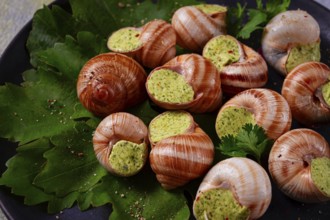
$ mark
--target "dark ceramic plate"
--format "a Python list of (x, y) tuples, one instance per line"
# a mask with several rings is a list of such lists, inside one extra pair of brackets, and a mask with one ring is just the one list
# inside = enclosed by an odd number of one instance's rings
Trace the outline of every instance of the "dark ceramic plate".
[[(77, 219), (81, 220), (100, 219), (107, 219), (111, 210), (111, 206), (105, 206), (88, 210), (89, 211), (82, 212), (76, 207), (64, 210), (63, 212), (56, 215), (47, 215), (45, 205), (33, 206), (25, 206), (23, 202), (23, 198), (11, 194), (9, 189), (5, 187), (0, 187), (0, 206), (4, 212), (8, 219), (23, 220), (34, 219), (32, 220), (63, 219)], [(273, 198), (270, 206), (262, 219), (330, 219), (330, 202), (314, 204), (300, 203), (292, 200), (284, 195), (273, 185)], [(17, 35), (6, 50), (0, 60), (0, 86), (6, 82), (11, 82), (17, 84), (21, 82), (21, 73), (25, 70), (30, 68), (28, 53), (25, 46), (28, 35), (31, 28), (31, 22), (29, 22)], [(321, 45), (322, 61), (330, 66), (330, 11), (315, 2), (309, 0), (291, 1), (291, 9), (300, 9), (308, 11), (319, 23), (321, 30)], [(6, 168), (5, 164), (7, 160), (15, 154), (15, 144), (0, 138), (0, 173), (2, 174)], [(269, 68), (270, 79), (267, 87), (280, 92), (281, 86), (284, 79), (271, 68)], [(313, 129), (321, 133), (330, 143), (330, 125), (326, 125)], [(70, 11), (68, 1), (64, 0), (59, 0), (54, 3)], [(245, 42), (257, 50), (259, 49), (255, 42)], [(227, 1), (226, 4), (235, 5), (237, 1)], [(247, 0), (248, 4), (254, 5), (255, 0)], [(224, 4), (224, 1), (208, 1), (214, 3)], [(293, 128), (300, 127), (298, 123), (294, 122)]]

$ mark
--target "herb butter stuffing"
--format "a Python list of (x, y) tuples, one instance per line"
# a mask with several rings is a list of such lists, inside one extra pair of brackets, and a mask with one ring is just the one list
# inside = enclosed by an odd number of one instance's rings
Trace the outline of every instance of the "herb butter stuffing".
[(150, 137), (151, 141), (155, 143), (165, 138), (185, 133), (190, 126), (191, 126), (192, 120), (190, 114), (186, 112), (180, 111), (168, 111), (156, 117), (149, 125)]
[(300, 64), (310, 61), (320, 61), (321, 56), (320, 51), (320, 42), (304, 45), (294, 47), (290, 50), (286, 64), (287, 73), (288, 72), (289, 72), (294, 68)]
[(327, 196), (330, 197), (330, 159), (325, 157), (321, 157), (323, 158), (316, 158), (312, 160), (311, 165), (311, 176), (313, 181), (317, 188)]
[(236, 136), (240, 129), (246, 124), (256, 124), (253, 114), (245, 108), (239, 107), (230, 106), (222, 111), (217, 117), (216, 122), (216, 131), (219, 137), (220, 138), (221, 138), (227, 135), (231, 135)]
[(151, 76), (147, 81), (147, 87), (149, 92), (156, 100), (169, 103), (184, 103), (188, 102), (193, 101), (194, 97), (194, 91), (191, 85), (187, 83), (184, 77), (180, 74), (174, 71), (167, 69), (160, 69), (153, 72)]
[(136, 29), (132, 28), (123, 28), (116, 31), (109, 37), (107, 44), (108, 48), (113, 51), (118, 52), (129, 52), (138, 49), (142, 44), (142, 43), (139, 38), (140, 34), (140, 31)]
[(212, 14), (222, 12), (227, 12), (227, 8), (223, 6), (214, 4), (201, 4), (199, 5), (198, 5), (193, 6), (199, 9), (205, 13), (208, 14)]
[(245, 220), (249, 218), (250, 212), (248, 208), (240, 205), (235, 199), (233, 194), (230, 190), (222, 189), (212, 189), (205, 192), (202, 192), (195, 202), (194, 207), (194, 214), (197, 220), (204, 219), (212, 220), (225, 219)]
[(330, 106), (330, 81), (326, 83), (322, 86), (322, 90), (321, 88), (323, 98), (327, 105)]
[(221, 70), (224, 66), (229, 65), (238, 61), (239, 61), (240, 57), (240, 52), (239, 48), (240, 46), (237, 40), (234, 38), (230, 36), (226, 35), (222, 35), (212, 38), (205, 46), (203, 52), (203, 56), (207, 59), (211, 61), (217, 68), (219, 70)]
[(116, 143), (113, 147), (109, 157), (109, 162), (116, 173), (123, 176), (130, 176), (135, 174), (142, 169), (146, 160), (147, 156), (147, 147), (145, 143), (139, 144), (134, 143), (129, 141), (121, 140)]

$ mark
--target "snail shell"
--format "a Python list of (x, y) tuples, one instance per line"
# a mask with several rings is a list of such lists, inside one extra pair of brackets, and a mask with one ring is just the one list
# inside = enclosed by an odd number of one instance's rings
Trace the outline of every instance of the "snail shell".
[(289, 11), (283, 12), (275, 16), (265, 27), (263, 36), (262, 41), (262, 48), (263, 54), (267, 62), (283, 75), (287, 75), (288, 71), (286, 65), (289, 53), (292, 47), (310, 44), (315, 43), (320, 41), (320, 29), (318, 24), (316, 20), (309, 14), (305, 11), (301, 10), (293, 10)]
[(177, 34), (177, 43), (182, 47), (190, 50), (194, 52), (201, 52), (205, 44), (209, 40), (213, 37), (218, 35), (225, 34), (226, 30), (226, 12), (219, 12), (212, 14), (208, 14), (204, 12), (196, 7), (192, 6), (185, 6), (178, 9), (173, 15), (171, 23)]
[[(215, 66), (209, 61), (204, 58), (200, 55), (196, 54), (183, 54), (185, 55), (180, 55), (172, 59), (168, 62), (162, 66), (153, 70), (149, 75), (146, 84), (147, 91), (152, 101), (159, 106), (165, 109), (172, 110), (184, 109), (196, 113), (211, 112), (219, 108), (222, 102), (222, 95), (221, 82), (220, 75)], [(185, 80), (188, 84), (192, 86), (194, 92), (194, 96), (193, 100), (188, 102), (182, 103), (173, 103), (161, 101), (157, 100), (154, 96), (150, 91), (148, 87), (148, 81), (155, 72), (161, 69), (165, 69), (174, 71), (183, 76)]]
[(321, 123), (330, 122), (330, 108), (324, 101), (322, 97), (320, 89), (325, 83), (329, 82), (330, 76), (330, 68), (325, 64), (317, 62), (308, 62), (299, 65), (290, 72), (286, 77), (283, 84), (282, 89), (282, 95), (285, 97), (289, 104), (294, 118), (301, 123), (309, 125)]
[(137, 104), (146, 99), (147, 95), (144, 85), (147, 77), (146, 72), (140, 64), (128, 56), (116, 53), (104, 53), (91, 58), (82, 68), (79, 74), (77, 84), (77, 94), (82, 105), (97, 116), (106, 116), (114, 112), (120, 111)]
[(118, 31), (127, 30), (134, 30), (137, 36), (139, 37), (135, 38), (140, 42), (136, 48), (131, 48), (130, 50), (124, 51), (111, 44), (110, 41), (115, 32), (109, 37), (108, 44), (108, 48), (112, 51), (121, 53), (132, 57), (138, 61), (142, 65), (149, 68), (154, 68), (163, 64), (169, 60), (175, 57), (176, 53), (176, 35), (175, 31), (171, 25), (165, 21), (158, 19), (150, 21), (143, 26), (138, 28), (132, 27), (126, 27), (118, 30)]
[(266, 63), (262, 56), (251, 48), (245, 45), (242, 45), (245, 55), (243, 59), (239, 61), (223, 67), (221, 71), (220, 70), (222, 88), (224, 93), (231, 94), (236, 94), (246, 89), (262, 87), (267, 83), (268, 79), (268, 68)]
[(292, 120), (291, 112), (288, 104), (284, 97), (278, 93), (274, 91), (269, 89), (259, 88), (249, 89), (239, 93), (226, 102), (221, 108), (219, 112), (217, 117), (219, 117), (226, 108), (231, 107), (235, 107), (244, 108), (252, 113), (256, 124), (264, 129), (268, 137), (272, 139), (276, 139), (284, 133), (290, 129)]
[[(318, 133), (310, 129), (301, 128), (289, 131), (276, 140), (271, 150), (269, 157), (269, 171), (277, 186), (288, 196), (298, 201), (305, 202), (317, 202), (330, 200), (330, 195), (327, 196), (316, 187), (311, 176), (311, 160), (315, 158), (326, 157), (330, 159), (330, 149), (326, 140)], [(324, 172), (329, 172), (329, 170)]]
[[(142, 144), (143, 143), (147, 146), (149, 144), (148, 137), (148, 130), (145, 124), (140, 119), (133, 115), (128, 113), (122, 112), (118, 112), (110, 115), (104, 118), (100, 123), (96, 129), (93, 136), (93, 145), (96, 156), (100, 163), (104, 167), (110, 172), (114, 174), (123, 176), (127, 176), (122, 173), (118, 172), (109, 161), (109, 158), (115, 144), (120, 141), (124, 140), (138, 144)], [(141, 160), (143, 160), (143, 165), (146, 162), (148, 153), (148, 148), (146, 147), (143, 152)], [(139, 169), (129, 175), (133, 175), (140, 171)]]
[(198, 189), (193, 208), (194, 210), (194, 214), (196, 217), (195, 208), (196, 204), (201, 194), (202, 193), (212, 189), (216, 189), (220, 188), (230, 190), (240, 205), (247, 207), (250, 211), (249, 219), (256, 219), (262, 216), (268, 208), (272, 198), (271, 183), (268, 175), (264, 169), (259, 164), (248, 158), (237, 158), (233, 157), (219, 162), (210, 169), (204, 178)]
[(152, 169), (156, 175), (157, 180), (159, 181), (164, 189), (169, 190), (182, 186), (195, 179), (205, 174), (212, 164), (214, 156), (214, 146), (212, 141), (206, 133), (196, 124), (192, 120), (191, 123), (192, 123), (184, 133), (165, 138), (153, 144), (150, 154), (150, 164)]

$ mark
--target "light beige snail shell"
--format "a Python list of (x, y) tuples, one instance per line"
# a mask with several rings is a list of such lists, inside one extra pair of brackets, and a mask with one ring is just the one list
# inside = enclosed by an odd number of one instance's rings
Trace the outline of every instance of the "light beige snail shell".
[(287, 100), (292, 112), (293, 117), (298, 121), (303, 124), (308, 125), (330, 122), (330, 106), (327, 105), (323, 99), (320, 90), (323, 84), (329, 82), (330, 78), (330, 68), (325, 64), (318, 62), (307, 62), (299, 65), (290, 72), (286, 77), (283, 84), (282, 89), (282, 94)]
[(244, 52), (244, 56), (239, 61), (223, 67), (220, 72), (221, 76), (221, 81), (223, 92), (225, 93), (234, 95), (244, 90), (252, 88), (258, 88), (262, 87), (267, 83), (268, 79), (268, 68), (266, 63), (262, 56), (251, 48), (243, 44), (242, 43), (242, 48)]
[(226, 33), (226, 12), (220, 12), (213, 14), (207, 14), (197, 8), (193, 6), (185, 6), (180, 8), (173, 14), (171, 23), (177, 34), (177, 42), (180, 46), (193, 52), (201, 52), (203, 48), (207, 41), (216, 36)]
[(157, 143), (153, 143), (152, 148), (149, 155), (150, 163), (152, 169), (156, 175), (157, 180), (159, 181), (164, 189), (169, 190), (185, 185), (192, 180), (202, 176), (206, 173), (211, 166), (214, 158), (214, 146), (212, 141), (208, 135), (196, 124), (192, 120), (192, 125), (184, 134), (180, 134), (163, 139)]
[(246, 90), (239, 93), (227, 101), (221, 108), (218, 114), (218, 117), (227, 108), (232, 106), (242, 108), (244, 108), (252, 113), (256, 124), (264, 129), (268, 137), (272, 139), (276, 139), (289, 130), (290, 130), (291, 126), (292, 118), (290, 108), (287, 102), (282, 95), (272, 90), (263, 88), (255, 88)]
[(219, 162), (211, 168), (205, 176), (199, 187), (195, 198), (194, 205), (195, 206), (196, 201), (201, 193), (208, 190), (220, 188), (230, 190), (240, 205), (247, 207), (250, 211), (250, 215), (248, 219), (256, 219), (261, 217), (267, 210), (270, 204), (272, 196), (270, 179), (264, 168), (252, 160), (247, 158), (238, 158), (234, 157), (232, 158), (226, 159)]
[(112, 113), (123, 110), (127, 108), (135, 105), (141, 102), (147, 98), (147, 94), (145, 88), (145, 83), (147, 75), (143, 67), (133, 59), (125, 55), (114, 53), (105, 53), (96, 56), (87, 61), (80, 71), (77, 82), (77, 94), (81, 103), (82, 103), (84, 107), (93, 113), (98, 116), (106, 116)]
[[(131, 114), (123, 112), (116, 112), (106, 117), (100, 122), (95, 131), (93, 137), (93, 146), (95, 154), (97, 158), (101, 165), (107, 169), (111, 173), (117, 175), (123, 175), (117, 172), (109, 162), (109, 157), (111, 153), (113, 146), (119, 141), (123, 140), (132, 142), (138, 144), (144, 143), (148, 146), (149, 142), (148, 137), (148, 129), (141, 119)], [(148, 148), (146, 147), (143, 157), (144, 163), (146, 163), (148, 155)], [(137, 170), (136, 173), (130, 174), (133, 175), (141, 170)]]
[(330, 149), (326, 140), (318, 133), (313, 130), (304, 128), (300, 128), (289, 131), (276, 140), (270, 152), (268, 165), (269, 167), (269, 171), (275, 183), (283, 193), (295, 200), (303, 202), (318, 202), (330, 200), (330, 197), (325, 196), (315, 185), (311, 177), (311, 160), (314, 158), (325, 157), (330, 158)]
[(263, 54), (267, 62), (283, 75), (287, 75), (288, 72), (285, 66), (288, 58), (288, 54), (291, 48), (295, 46), (304, 45), (314, 43), (320, 41), (320, 28), (316, 20), (309, 14), (305, 11), (301, 10), (288, 10), (290, 11), (283, 12), (277, 15), (266, 25), (262, 39), (262, 48)]
[(186, 110), (191, 112), (198, 113), (211, 112), (219, 108), (222, 102), (222, 97), (221, 80), (220, 75), (215, 66), (209, 61), (200, 55), (196, 54), (185, 54), (177, 56), (166, 63), (162, 66), (153, 70), (149, 75), (147, 81), (152, 75), (156, 71), (160, 69), (166, 69), (174, 71), (182, 75), (185, 79), (192, 87), (194, 91), (194, 100), (184, 103), (173, 103), (163, 102), (158, 100), (149, 92), (147, 82), (146, 85), (147, 91), (152, 101), (159, 106), (165, 109), (172, 110)]

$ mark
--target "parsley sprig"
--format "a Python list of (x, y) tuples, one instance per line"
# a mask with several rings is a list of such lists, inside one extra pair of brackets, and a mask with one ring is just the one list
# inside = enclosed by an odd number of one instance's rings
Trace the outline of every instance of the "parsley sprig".
[(249, 39), (252, 33), (263, 28), (273, 17), (279, 13), (287, 10), (292, 0), (268, 0), (265, 4), (260, 0), (256, 0), (256, 8), (247, 8), (246, 4), (242, 5), (239, 3), (237, 3), (236, 7), (229, 8), (229, 15), (228, 26), (229, 28), (228, 33), (232, 35), (242, 39)]
[(273, 143), (273, 141), (267, 137), (265, 131), (262, 127), (248, 123), (243, 126), (236, 136), (232, 135), (227, 135), (221, 138), (221, 143), (219, 147), (220, 150), (223, 155), (234, 157), (246, 157), (249, 155), (256, 159), (260, 163), (263, 154)]

